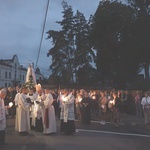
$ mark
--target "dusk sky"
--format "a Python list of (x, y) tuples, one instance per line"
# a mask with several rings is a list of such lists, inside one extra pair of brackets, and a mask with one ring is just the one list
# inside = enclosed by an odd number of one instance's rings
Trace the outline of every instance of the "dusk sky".
[[(47, 4), (47, 0), (0, 0), (0, 17), (1, 21), (0, 22), (0, 59), (11, 59), (15, 53), (17, 54), (19, 59), (20, 64), (26, 68), (30, 62), (36, 64), (40, 43), (46, 10)], [(46, 40), (47, 34), (45, 33), (49, 30), (59, 30), (60, 26), (55, 22), (63, 20), (62, 15), (63, 8), (61, 4), (62, 0), (50, 0), (48, 12), (45, 29), (43, 39), (42, 45), (37, 66), (40, 68), (41, 72), (45, 74), (45, 75), (49, 75), (48, 69), (51, 62), (51, 58), (47, 57), (47, 53), (51, 46), (51, 40)], [(74, 13), (78, 10), (84, 14), (87, 20), (88, 20), (91, 14), (94, 14), (99, 4), (99, 0), (66, 0), (67, 4), (72, 6)]]

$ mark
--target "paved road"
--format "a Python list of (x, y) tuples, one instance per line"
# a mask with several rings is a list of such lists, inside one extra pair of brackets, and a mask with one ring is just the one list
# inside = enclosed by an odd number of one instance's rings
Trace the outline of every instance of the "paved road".
[(64, 135), (59, 131), (60, 123), (58, 119), (57, 121), (57, 125), (58, 131), (56, 134), (52, 135), (44, 135), (41, 133), (31, 131), (28, 136), (24, 136), (24, 137), (18, 135), (18, 133), (14, 131), (14, 124), (15, 120), (13, 119), (8, 119), (7, 121), (6, 140), (6, 145), (2, 148), (0, 149), (5, 150), (86, 150), (122, 150), (149, 150), (150, 148), (150, 129), (146, 126), (144, 126), (142, 122), (143, 120), (141, 119), (137, 121), (136, 119), (132, 117), (128, 117), (123, 119), (124, 122), (120, 124), (119, 128), (113, 127), (115, 126), (111, 123), (109, 122), (108, 121), (106, 125), (100, 125), (98, 121), (92, 121), (90, 125), (83, 125), (79, 122), (81, 121), (76, 121), (76, 132), (75, 134), (70, 136)]

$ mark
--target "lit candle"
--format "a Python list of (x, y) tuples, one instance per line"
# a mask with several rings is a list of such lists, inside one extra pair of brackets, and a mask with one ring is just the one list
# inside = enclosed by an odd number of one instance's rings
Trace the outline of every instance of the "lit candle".
[(67, 97), (63, 96), (62, 98), (63, 102), (66, 102), (67, 101)]
[(83, 99), (79, 97), (78, 100), (78, 102), (81, 102), (82, 100)]
[(92, 99), (96, 99), (96, 96), (94, 95), (93, 94)]
[(12, 107), (13, 105), (13, 103), (11, 101), (9, 104), (9, 107)]

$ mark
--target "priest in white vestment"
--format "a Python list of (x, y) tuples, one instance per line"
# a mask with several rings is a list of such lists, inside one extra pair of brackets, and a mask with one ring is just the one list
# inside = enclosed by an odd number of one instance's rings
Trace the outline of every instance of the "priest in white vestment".
[(55, 112), (53, 104), (53, 96), (51, 94), (49, 89), (45, 89), (45, 100), (42, 102), (44, 102), (44, 106), (43, 121), (43, 130), (44, 128), (43, 132), (44, 134), (55, 133), (56, 131), (56, 121)]
[(18, 104), (18, 109), (17, 113), (18, 121), (18, 130), (21, 136), (22, 135), (27, 135), (27, 134), (30, 129), (30, 124), (29, 111), (30, 111), (29, 109), (31, 104), (27, 102), (27, 97), (26, 92), (27, 94), (27, 89), (26, 87), (22, 87), (22, 89), (21, 93), (19, 97)]
[(74, 96), (71, 91), (70, 92), (67, 88), (66, 90), (65, 88), (64, 93), (62, 100), (61, 112), (60, 116), (61, 122), (61, 127), (60, 127), (62, 132), (64, 132), (66, 134), (71, 134), (75, 132), (75, 109), (74, 111), (75, 104), (75, 100)]
[(36, 116), (35, 112), (36, 106), (36, 101), (38, 94), (34, 92), (34, 91), (33, 87), (32, 89), (29, 89), (29, 93), (27, 93), (27, 98), (28, 96), (31, 100), (30, 111), (30, 119), (31, 129), (34, 129), (35, 127), (36, 117), (34, 116)]
[(15, 124), (15, 130), (18, 131), (19, 130), (18, 119), (18, 103), (21, 92), (22, 89), (20, 87), (19, 90), (17, 94), (16, 93), (14, 101), (15, 103), (16, 111)]
[(43, 102), (45, 99), (45, 94), (42, 89), (38, 89), (37, 94), (37, 98), (35, 102), (35, 113), (34, 111), (35, 115), (35, 131), (38, 132), (43, 132), (43, 122), (42, 118), (44, 111), (44, 107)]

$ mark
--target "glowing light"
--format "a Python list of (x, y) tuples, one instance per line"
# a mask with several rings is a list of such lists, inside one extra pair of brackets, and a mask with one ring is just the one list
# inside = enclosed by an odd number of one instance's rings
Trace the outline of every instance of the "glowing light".
[(63, 96), (62, 99), (63, 102), (66, 102), (67, 101), (67, 97)]
[(83, 99), (79, 97), (78, 100), (78, 102), (81, 102), (82, 100)]
[(11, 101), (9, 104), (9, 107), (12, 107), (13, 105), (13, 103)]
[(92, 99), (96, 99), (96, 96), (94, 95), (93, 94)]
[(36, 84), (36, 91), (40, 91), (41, 89), (41, 84)]

